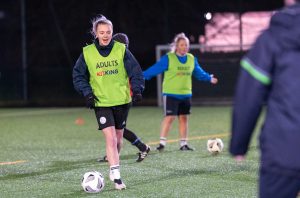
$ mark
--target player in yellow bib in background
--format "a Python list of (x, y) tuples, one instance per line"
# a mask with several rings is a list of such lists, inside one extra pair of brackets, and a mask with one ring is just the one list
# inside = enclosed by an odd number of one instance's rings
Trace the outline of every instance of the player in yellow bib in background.
[(188, 115), (190, 114), (192, 91), (192, 76), (199, 80), (210, 82), (212, 84), (217, 84), (218, 79), (204, 71), (200, 66), (196, 58), (192, 54), (188, 53), (189, 49), (189, 40), (184, 33), (176, 35), (172, 44), (171, 45), (171, 50), (168, 54), (163, 56), (159, 61), (145, 71), (144, 74), (145, 79), (148, 80), (159, 74), (164, 73), (163, 90), (164, 118), (161, 125), (160, 140), (160, 144), (158, 145), (157, 150), (162, 151), (166, 145), (167, 136), (170, 130), (172, 124), (177, 116), (179, 121), (180, 145), (180, 150), (185, 151), (190, 151), (195, 150), (187, 144), (188, 136)]

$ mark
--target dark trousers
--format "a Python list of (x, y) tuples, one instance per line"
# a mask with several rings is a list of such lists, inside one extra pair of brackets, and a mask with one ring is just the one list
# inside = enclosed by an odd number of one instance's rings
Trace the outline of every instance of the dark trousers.
[(262, 198), (296, 198), (298, 194), (299, 192), (300, 194), (300, 178), (298, 177), (285, 176), (280, 174), (278, 174), (264, 170), (260, 170), (259, 192), (259, 197)]

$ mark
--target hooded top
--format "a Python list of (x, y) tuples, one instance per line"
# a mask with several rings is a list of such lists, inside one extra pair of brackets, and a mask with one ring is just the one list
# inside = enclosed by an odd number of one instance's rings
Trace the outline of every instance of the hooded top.
[(283, 9), (274, 14), (271, 20), (269, 28), (261, 34), (252, 48), (241, 61), (241, 69), (234, 100), (233, 116), (232, 121), (232, 135), (230, 145), (230, 151), (232, 155), (243, 155), (247, 152), (251, 136), (252, 135), (263, 105), (267, 105), (265, 118), (259, 139), (261, 152), (261, 165), (262, 169), (266, 169), (282, 174), (300, 177), (300, 160), (299, 156), (300, 146), (300, 2), (294, 5)]
[(299, 48), (300, 44), (300, 26), (299, 28), (300, 22), (300, 4), (298, 3), (294, 5), (286, 8), (278, 12), (272, 17), (269, 30), (274, 38), (276, 38), (277, 42), (281, 49), (294, 49)]

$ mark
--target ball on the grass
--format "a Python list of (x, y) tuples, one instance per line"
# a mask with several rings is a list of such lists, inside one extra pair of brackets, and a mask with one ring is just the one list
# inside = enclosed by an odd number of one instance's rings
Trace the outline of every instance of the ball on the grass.
[(89, 171), (91, 172), (86, 172), (83, 176), (82, 180), (81, 185), (82, 186), (84, 191), (88, 193), (97, 193), (103, 190), (104, 186), (104, 178), (102, 174), (96, 171)]
[(219, 154), (221, 151), (222, 153), (222, 151), (224, 147), (223, 141), (219, 138), (212, 138), (214, 139), (209, 139), (207, 142), (207, 150), (212, 154)]

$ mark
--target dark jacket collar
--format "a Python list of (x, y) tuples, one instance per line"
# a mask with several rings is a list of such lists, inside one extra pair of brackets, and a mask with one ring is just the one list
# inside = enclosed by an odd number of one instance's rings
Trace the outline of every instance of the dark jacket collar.
[(112, 49), (114, 44), (114, 42), (112, 39), (110, 42), (107, 46), (102, 46), (99, 44), (99, 40), (97, 39), (95, 39), (94, 43), (98, 51), (101, 55), (105, 57), (108, 56)]

